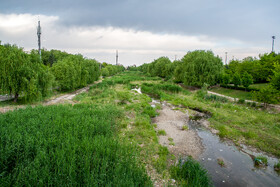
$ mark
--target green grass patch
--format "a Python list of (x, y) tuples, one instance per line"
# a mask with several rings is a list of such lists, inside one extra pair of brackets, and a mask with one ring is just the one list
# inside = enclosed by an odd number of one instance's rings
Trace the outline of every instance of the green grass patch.
[(265, 88), (269, 86), (269, 83), (257, 83), (259, 84), (254, 84), (250, 85), (250, 88), (260, 89), (259, 90), (263, 88)]
[(165, 130), (158, 130), (158, 135), (161, 136), (165, 136), (166, 134)]
[(274, 170), (278, 172), (280, 172), (280, 160), (279, 162), (274, 164)]
[(250, 92), (246, 92), (246, 91), (230, 89), (221, 87), (213, 87), (215, 88), (211, 88), (210, 91), (221, 94), (227, 96), (240, 99), (248, 100), (252, 100), (253, 98), (252, 93)]
[(266, 157), (262, 156), (258, 156), (254, 158), (254, 162), (255, 166), (267, 166), (268, 165), (268, 161)]
[(172, 167), (171, 170), (171, 175), (174, 179), (178, 181), (178, 185), (183, 186), (187, 186), (194, 187), (201, 186), (205, 187), (212, 186), (212, 184), (207, 172), (199, 163), (190, 157), (186, 158), (188, 159), (180, 159), (178, 164), (177, 165)]
[(65, 105), (29, 108), (6, 113), (0, 115), (0, 145), (1, 149), (0, 156), (0, 186), (63, 186), (67, 185), (72, 186), (147, 186), (151, 186), (151, 182), (144, 168), (137, 158), (138, 152), (135, 146), (122, 142), (116, 137), (118, 129), (118, 121), (123, 117), (123, 111), (112, 105), (92, 105), (80, 104), (75, 106)]
[(186, 125), (183, 125), (182, 130), (188, 130), (190, 128)]

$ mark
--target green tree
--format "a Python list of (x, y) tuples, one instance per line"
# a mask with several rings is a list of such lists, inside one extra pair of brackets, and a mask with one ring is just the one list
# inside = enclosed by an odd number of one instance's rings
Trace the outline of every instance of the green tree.
[(222, 82), (225, 86), (226, 85), (230, 83), (230, 75), (226, 73), (222, 74)]
[(251, 75), (246, 72), (245, 72), (242, 77), (242, 84), (245, 88), (246, 89), (253, 83), (253, 79), (252, 75)]
[(174, 74), (174, 81), (178, 83), (182, 83), (184, 78), (183, 64), (182, 66), (182, 64), (178, 64), (175, 69)]
[(270, 82), (271, 86), (275, 89), (280, 91), (280, 61), (278, 64), (276, 61), (275, 66), (275, 70), (273, 71), (274, 75), (271, 77)]
[(44, 68), (44, 66), (40, 61), (39, 55), (35, 51), (31, 51), (31, 54), (25, 53), (22, 48), (18, 48), (17, 46), (13, 45), (5, 44), (7, 45), (0, 45), (0, 89), (5, 93), (13, 94), (15, 98), (13, 99), (16, 103), (20, 95), (24, 96), (27, 101), (38, 100), (42, 96), (46, 96), (51, 87), (52, 83), (52, 76), (47, 68)]
[(263, 88), (260, 91), (256, 92), (256, 90), (253, 94), (253, 97), (259, 102), (260, 102), (264, 103), (265, 109), (269, 103), (276, 103), (277, 101), (278, 96), (279, 98), (279, 92), (270, 86), (267, 87)]
[(109, 76), (109, 72), (107, 68), (103, 68), (102, 70), (101, 68), (101, 73), (103, 77), (105, 77)]
[(219, 57), (215, 57), (212, 51), (208, 51), (198, 50), (197, 51), (189, 52), (184, 56), (182, 60), (183, 64), (184, 80), (184, 84), (192, 86), (197, 86), (201, 87), (205, 83), (209, 84), (210, 85), (215, 85), (217, 82), (217, 78), (220, 74), (222, 70), (223, 66), (221, 59)]
[(233, 75), (232, 82), (234, 85), (236, 89), (240, 84), (241, 86), (241, 77), (240, 76), (237, 72)]

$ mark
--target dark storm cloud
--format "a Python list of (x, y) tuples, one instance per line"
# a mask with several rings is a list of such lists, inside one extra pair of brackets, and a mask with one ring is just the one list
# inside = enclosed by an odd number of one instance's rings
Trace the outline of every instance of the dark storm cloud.
[(280, 18), (278, 7), (280, 7), (280, 1), (276, 0), (268, 0), (264, 1), (260, 0), (169, 0), (97, 0), (90, 1), (80, 0), (45, 0), (41, 1), (35, 0), (29, 0), (25, 1), (19, 0), (8, 0), (1, 3), (0, 9), (1, 13), (26, 13), (41, 14), (59, 16), (62, 24), (72, 26), (91, 26), (95, 25), (102, 26), (109, 26), (125, 28), (133, 28), (137, 30), (146, 30), (159, 33), (175, 33), (197, 35), (206, 35), (215, 38), (229, 38), (243, 40), (254, 43), (261, 43), (271, 37), (271, 35), (280, 30), (279, 22)]

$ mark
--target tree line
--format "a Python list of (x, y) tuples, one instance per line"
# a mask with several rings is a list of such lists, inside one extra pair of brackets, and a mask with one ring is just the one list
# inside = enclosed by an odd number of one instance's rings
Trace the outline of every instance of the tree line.
[[(255, 96), (258, 101), (265, 102), (273, 102), (279, 98), (280, 84), (280, 54), (273, 53), (260, 55), (259, 59), (248, 57), (242, 60), (233, 60), (227, 65), (223, 65), (221, 58), (214, 55), (212, 51), (196, 50), (197, 51), (188, 52), (182, 59), (171, 62), (168, 57), (161, 57), (150, 63), (143, 64), (136, 69), (146, 73), (151, 76), (158, 76), (163, 78), (166, 80), (171, 80), (178, 83), (183, 83), (186, 85), (200, 87), (206, 84), (210, 86), (219, 84), (222, 85), (226, 85), (230, 88), (238, 88), (242, 85), (245, 91), (248, 91), (249, 86), (254, 83), (269, 83), (269, 86), (255, 92)], [(265, 95), (269, 95), (269, 99), (264, 99)]]
[(220, 58), (214, 55), (212, 51), (197, 50), (192, 52), (188, 52), (181, 60), (177, 60), (173, 62), (170, 61), (168, 57), (161, 57), (148, 64), (144, 64), (138, 68), (139, 70), (148, 74), (152, 76), (158, 76), (166, 79), (167, 80), (171, 79), (178, 83), (182, 82), (186, 85), (202, 87), (205, 83), (209, 85), (214, 85), (218, 82), (223, 69), (223, 64)]
[[(6, 44), (2, 45), (0, 41), (0, 93), (14, 95), (15, 99), (13, 100), (16, 102), (20, 96), (23, 96), (24, 100), (29, 101), (39, 100), (47, 96), (52, 93), (54, 89), (61, 91), (67, 91), (82, 87), (92, 83), (98, 79), (104, 70), (100, 70), (103, 66), (99, 62), (94, 59), (88, 59), (79, 54), (74, 55), (57, 50), (49, 50), (43, 49), (40, 57), (37, 50), (33, 50), (28, 53), (21, 48), (15, 45)], [(111, 65), (107, 65), (104, 69), (108, 68), (109, 74), (105, 76), (112, 75), (124, 69), (122, 68)]]

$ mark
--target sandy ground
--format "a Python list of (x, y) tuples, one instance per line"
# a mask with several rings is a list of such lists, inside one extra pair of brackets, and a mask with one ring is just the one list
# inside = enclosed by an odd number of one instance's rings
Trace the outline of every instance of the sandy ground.
[[(163, 130), (167, 133), (164, 137), (163, 135), (159, 136), (159, 142), (160, 144), (168, 147), (169, 151), (177, 157), (191, 156), (194, 158), (198, 158), (198, 157), (203, 151), (203, 145), (196, 131), (191, 129), (183, 130), (183, 126), (187, 124), (189, 119), (187, 114), (183, 112), (176, 110), (172, 110), (172, 106), (166, 103), (162, 103), (162, 108), (159, 112), (159, 116), (158, 116), (153, 119), (153, 123), (157, 124), (156, 130)], [(173, 138), (174, 145), (170, 145), (170, 138)]]
[[(42, 105), (47, 106), (47, 105), (62, 104), (66, 103), (75, 104), (72, 100), (75, 96), (81, 93), (87, 92), (92, 84), (86, 87), (82, 88), (71, 93), (64, 94), (57, 97), (55, 97), (43, 102)], [(25, 105), (17, 105), (15, 106), (10, 106), (0, 107), (0, 113), (4, 113), (6, 112), (16, 110), (14, 109), (24, 108), (27, 106)], [(94, 84), (96, 84), (103, 81), (101, 80), (103, 79), (96, 81)], [(37, 105), (31, 105), (33, 107)]]

